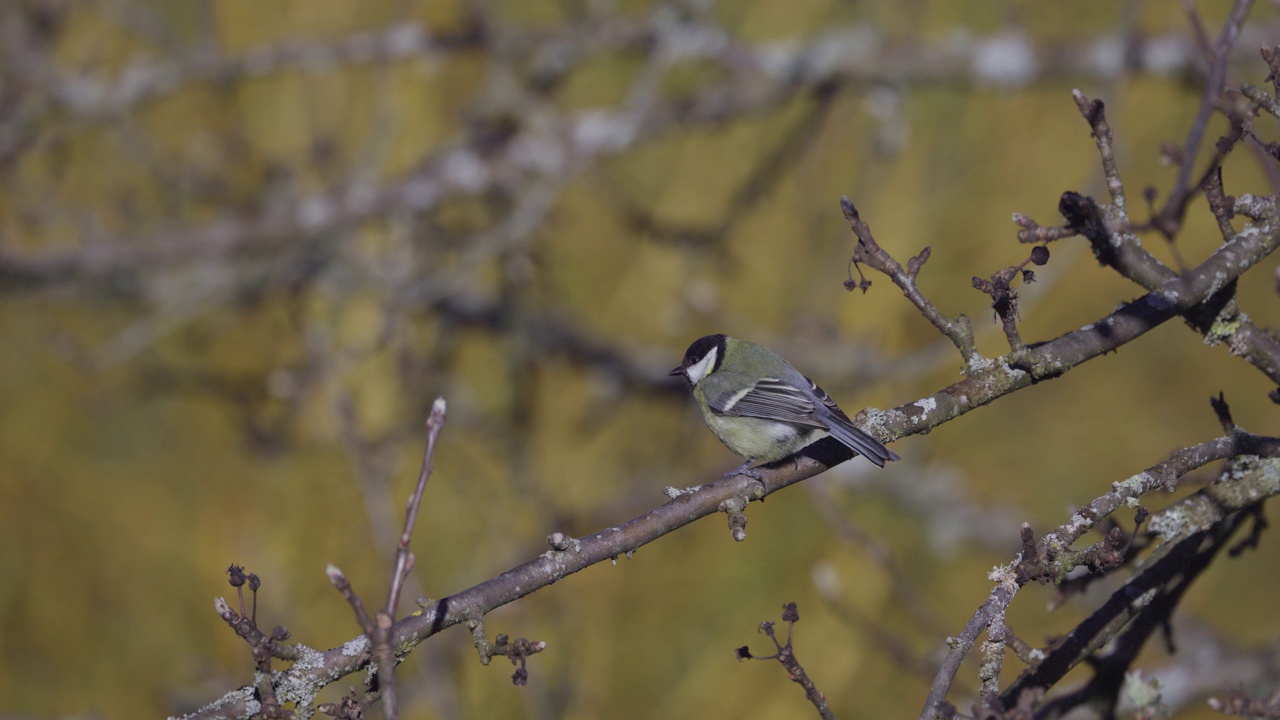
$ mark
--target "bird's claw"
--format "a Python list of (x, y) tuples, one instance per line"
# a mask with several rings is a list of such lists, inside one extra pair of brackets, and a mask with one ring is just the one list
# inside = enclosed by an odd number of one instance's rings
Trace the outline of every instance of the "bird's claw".
[(735, 469), (724, 473), (724, 478), (727, 479), (737, 475), (744, 475), (764, 484), (764, 479), (757, 468), (750, 468), (751, 460), (747, 462)]

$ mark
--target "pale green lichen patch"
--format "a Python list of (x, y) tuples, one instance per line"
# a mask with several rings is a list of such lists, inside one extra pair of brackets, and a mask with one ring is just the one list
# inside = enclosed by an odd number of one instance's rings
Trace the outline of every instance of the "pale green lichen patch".
[(1005, 647), (1005, 642), (986, 641), (981, 645), (981, 650), (987, 659), (980, 667), (978, 673), (980, 680), (986, 682), (994, 680), (998, 677), (1002, 664), (1003, 654)]
[(1124, 480), (1113, 482), (1112, 486), (1114, 490), (1120, 491), (1128, 495), (1133, 496), (1140, 495), (1156, 483), (1148, 472), (1142, 472)]
[(343, 644), (341, 651), (342, 655), (348, 657), (354, 657), (363, 654), (369, 650), (369, 644), (367, 636), (361, 635)]
[[(245, 714), (237, 717), (256, 717), (261, 711), (261, 706), (256, 697), (256, 692), (252, 686), (246, 686), (232, 691), (220, 698), (195, 711), (192, 715), (201, 715), (218, 714), (221, 709), (229, 705), (238, 704), (242, 705)], [(176, 716), (169, 716), (169, 720), (182, 720)]]
[(991, 581), (1003, 584), (1012, 581), (1016, 583), (1016, 577), (1013, 570), (1017, 562), (1012, 562), (1006, 565), (994, 567), (988, 574), (987, 578)]
[(1206, 490), (1214, 499), (1230, 510), (1241, 509), (1262, 499), (1280, 494), (1280, 460), (1251, 457), (1238, 459), (1230, 481), (1217, 483)]
[(963, 375), (973, 374), (984, 371), (990, 368), (994, 365), (994, 360), (980, 356), (975, 356), (970, 359), (967, 368), (962, 368), (960, 374)]
[[(273, 674), (278, 700), (282, 703), (294, 703), (297, 714), (304, 719), (311, 717), (314, 711), (312, 705), (318, 693), (326, 683), (319, 679), (320, 675), (308, 671), (324, 668), (324, 654), (309, 647), (296, 645), (297, 656), (291, 669), (287, 671)], [(328, 674), (330, 679), (336, 679), (341, 676), (340, 672), (331, 670)]]
[[(1008, 377), (1015, 380), (1026, 376), (1027, 372), (1009, 365), (1006, 358), (1003, 357), (999, 359), (1000, 367)], [(1062, 363), (1055, 357), (1048, 357), (1043, 360), (1044, 366), (1051, 370), (1062, 370)]]
[(919, 424), (926, 421), (930, 413), (937, 409), (937, 401), (931, 397), (916, 401), (913, 405), (921, 409), (920, 414), (913, 419), (915, 424)]
[(859, 413), (859, 420), (866, 428), (882, 428), (890, 421), (890, 412), (874, 408), (868, 408)]
[(1280, 460), (1243, 457), (1238, 459), (1230, 474), (1217, 483), (1152, 517), (1148, 526), (1165, 542), (1181, 539), (1219, 523), (1227, 513), (1242, 509), (1266, 498), (1280, 494)]
[(1077, 537), (1083, 534), (1085, 531), (1090, 529), (1096, 524), (1094, 520), (1088, 518), (1079, 512), (1073, 514), (1069, 521), (1064, 527), (1066, 534), (1071, 537)]
[(1207, 495), (1195, 495), (1157, 514), (1149, 522), (1150, 530), (1158, 534), (1163, 541), (1168, 542), (1182, 539), (1202, 530), (1207, 529), (1221, 520), (1225, 513), (1223, 506)]
[(669, 498), (674, 500), (687, 495), (691, 495), (700, 491), (703, 486), (697, 485), (684, 488), (677, 488), (670, 486), (665, 487), (661, 492)]
[(1215, 346), (1229, 340), (1240, 328), (1243, 319), (1238, 315), (1220, 315), (1213, 323), (1204, 337), (1204, 343), (1209, 346)]
[(1173, 538), (1185, 535), (1186, 517), (1180, 505), (1171, 507), (1154, 516), (1148, 523), (1148, 528), (1159, 536), (1163, 542), (1168, 542)]

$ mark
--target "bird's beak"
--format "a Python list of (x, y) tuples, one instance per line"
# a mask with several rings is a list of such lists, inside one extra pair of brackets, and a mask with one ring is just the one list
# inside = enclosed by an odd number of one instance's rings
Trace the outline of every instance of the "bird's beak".
[(686, 367), (682, 365), (671, 370), (668, 374), (671, 376), (675, 376), (684, 375)]

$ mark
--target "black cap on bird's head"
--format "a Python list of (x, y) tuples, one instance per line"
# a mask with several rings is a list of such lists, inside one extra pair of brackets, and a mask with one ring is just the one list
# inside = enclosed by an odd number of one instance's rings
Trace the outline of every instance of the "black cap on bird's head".
[[(688, 382), (695, 383), (699, 379), (714, 372), (718, 369), (724, 360), (727, 337), (723, 334), (715, 334), (702, 337), (694, 341), (685, 352), (681, 365), (671, 370), (668, 374), (674, 376), (683, 375)], [(714, 352), (714, 359), (710, 366), (701, 368), (697, 378), (690, 376), (689, 370), (703, 361)]]

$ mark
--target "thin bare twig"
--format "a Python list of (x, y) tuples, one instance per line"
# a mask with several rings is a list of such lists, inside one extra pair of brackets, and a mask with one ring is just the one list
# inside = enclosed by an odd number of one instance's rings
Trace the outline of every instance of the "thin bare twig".
[(425, 487), (433, 469), (433, 461), (438, 438), (446, 418), (446, 404), (444, 398), (436, 398), (426, 424), (427, 436), (422, 465), (417, 484), (407, 503), (405, 522), (399, 538), (388, 597), (385, 606), (371, 617), (367, 611), (361, 598), (338, 567), (330, 564), (327, 570), (329, 580), (350, 604), (362, 629), (370, 642), (372, 657), (378, 667), (376, 691), (380, 696), (384, 716), (391, 720), (398, 718), (398, 698), (394, 678), (394, 668), (397, 662), (392, 642), (392, 630), (395, 624), (395, 615), (404, 581), (414, 566), (414, 555), (410, 552), (409, 547)]
[[(1101, 209), (1092, 199), (1070, 192), (1063, 195), (1059, 209), (1068, 220), (1068, 227), (1076, 229), (1088, 239), (1097, 259), (1146, 289), (1154, 290), (1177, 278), (1178, 274), (1150, 254), (1131, 231), (1122, 205), (1115, 198), (1122, 196), (1122, 190), (1112, 192), (1113, 204)], [(1225, 345), (1233, 354), (1243, 358), (1280, 386), (1280, 340), (1251, 321), (1235, 304), (1235, 284), (1226, 282), (1213, 299), (1185, 314), (1190, 326), (1205, 337), (1207, 345)], [(1216, 161), (1210, 165), (1200, 184), (1226, 243), (1230, 243), (1238, 234), (1229, 221), (1236, 216), (1235, 199), (1225, 196), (1222, 189), (1220, 165), (1221, 153), (1234, 145), (1238, 125), (1233, 124), (1233, 133), (1225, 138)], [(1112, 138), (1102, 101), (1089, 99), (1076, 90), (1074, 96), (1083, 116), (1089, 123), (1097, 142), (1109, 188), (1119, 181), (1111, 145)], [(1245, 85), (1243, 92), (1258, 107), (1266, 108), (1270, 99), (1260, 88)]]
[(425, 487), (433, 470), (435, 449), (446, 418), (446, 401), (439, 396), (434, 402), (426, 424), (427, 438), (422, 465), (415, 489), (407, 502), (404, 526), (399, 538), (389, 592), (385, 608), (378, 613), (371, 637), (373, 646), (373, 653), (378, 665), (378, 682), (384, 716), (390, 720), (396, 720), (398, 716), (398, 696), (394, 680), (395, 659), (391, 640), (391, 636), (403, 583), (414, 564), (414, 555), (410, 552), (409, 547)]
[[(929, 257), (931, 250), (927, 247), (911, 260), (906, 269), (876, 242), (868, 225), (861, 218), (852, 201), (846, 195), (840, 198), (841, 210), (858, 240), (852, 260), (854, 264), (865, 263), (885, 274), (902, 290), (904, 294), (937, 329), (950, 339), (960, 352), (968, 368), (976, 368), (985, 361), (976, 351), (971, 323), (966, 316), (961, 315), (954, 321), (948, 318), (923, 296), (916, 284), (915, 278)], [(854, 285), (851, 280), (845, 284), (850, 291), (856, 286), (865, 292), (870, 283), (864, 279), (861, 284)]]
[(444, 398), (437, 398), (433, 404), (431, 412), (426, 424), (427, 436), (422, 465), (415, 490), (407, 502), (404, 526), (399, 538), (392, 582), (385, 609), (388, 614), (395, 615), (405, 578), (412, 565), (413, 557), (409, 550), (409, 546), (425, 487), (432, 472), (436, 444), (446, 418), (446, 403)]
[(803, 687), (807, 698), (815, 707), (823, 720), (834, 720), (835, 716), (828, 705), (824, 694), (819, 691), (795, 655), (792, 643), (794, 626), (799, 620), (797, 604), (793, 602), (784, 604), (782, 618), (788, 625), (787, 639), (785, 644), (779, 643), (774, 630), (774, 623), (769, 621), (762, 622), (759, 627), (760, 631), (768, 636), (775, 646), (776, 650), (775, 654), (767, 656), (753, 656), (746, 645), (736, 650), (739, 661), (753, 659), (763, 660), (776, 659), (787, 669), (790, 679)]
[(1151, 221), (1152, 225), (1171, 241), (1176, 237), (1181, 227), (1190, 198), (1199, 185), (1191, 180), (1198, 155), (1210, 117), (1215, 110), (1224, 88), (1230, 52), (1239, 36), (1241, 28), (1252, 6), (1252, 0), (1236, 0), (1229, 16), (1213, 45), (1210, 59), (1211, 63), (1198, 110), (1181, 152), (1182, 159), (1175, 185), (1162, 209)]

